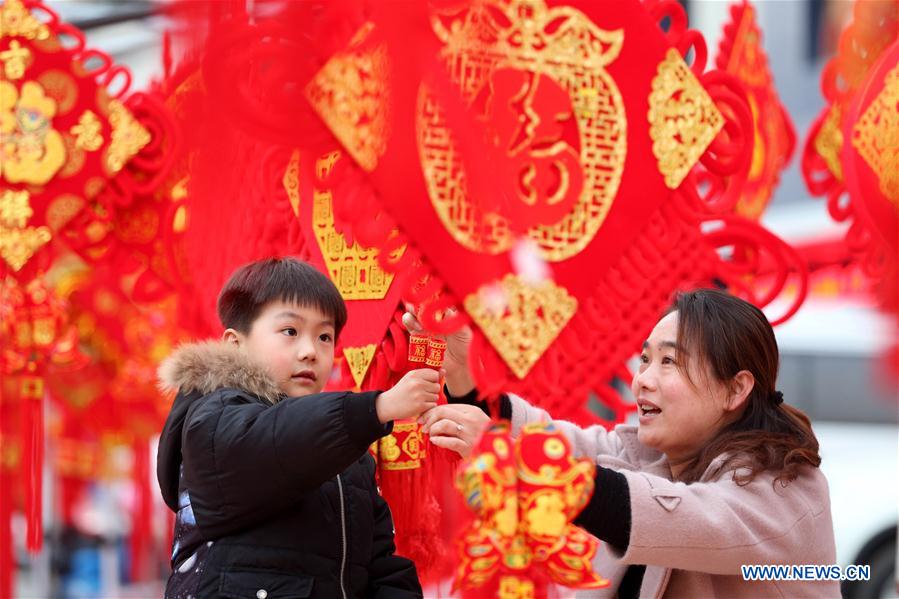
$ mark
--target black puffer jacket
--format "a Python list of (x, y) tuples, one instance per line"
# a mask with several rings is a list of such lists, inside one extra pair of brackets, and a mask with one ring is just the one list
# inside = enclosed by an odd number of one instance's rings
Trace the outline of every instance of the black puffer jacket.
[(165, 387), (179, 390), (160, 438), (157, 473), (164, 501), (177, 513), (171, 573), (165, 597), (222, 597), (268, 599), (284, 597), (421, 597), (422, 593), (413, 562), (395, 554), (391, 515), (374, 482), (374, 461), (366, 452), (371, 443), (391, 430), (379, 422), (375, 413), (375, 393), (324, 393), (298, 398), (283, 398), (267, 374), (232, 346), (212, 342), (182, 346), (159, 370)]

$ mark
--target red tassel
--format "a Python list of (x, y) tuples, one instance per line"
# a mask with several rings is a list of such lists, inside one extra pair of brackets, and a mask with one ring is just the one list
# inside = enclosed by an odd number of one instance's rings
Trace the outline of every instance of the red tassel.
[(24, 376), (20, 387), (22, 404), (24, 412), (23, 444), (24, 469), (26, 490), (25, 497), (25, 511), (27, 527), (26, 546), (30, 552), (37, 553), (41, 551), (43, 538), (42, 521), (42, 479), (44, 446), (43, 427), (43, 379), (35, 376)]
[(146, 546), (150, 539), (151, 523), (151, 492), (149, 483), (150, 469), (149, 449), (146, 442), (139, 440), (134, 443), (132, 448), (134, 459), (132, 471), (132, 482), (134, 490), (135, 505), (132, 513), (130, 576), (131, 581), (142, 581), (145, 572)]
[(430, 482), (430, 473), (426, 465), (430, 462), (426, 459), (421, 467), (408, 470), (380, 470), (380, 484), (383, 496), (390, 506), (394, 522), (397, 554), (410, 558), (415, 562), (418, 573), (423, 582), (430, 578), (430, 573), (442, 554), (441, 544), (437, 542), (438, 534), (440, 506), (431, 491)]
[[(11, 523), (12, 511), (12, 477), (6, 473), (4, 464), (0, 463), (0, 596), (7, 597), (12, 597), (13, 580), (14, 570)], [(0, 456), (4, 448), (0, 445)]]

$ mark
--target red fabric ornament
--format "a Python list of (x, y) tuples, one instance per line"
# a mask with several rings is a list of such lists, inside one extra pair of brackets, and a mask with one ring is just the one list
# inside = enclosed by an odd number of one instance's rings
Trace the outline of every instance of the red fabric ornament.
[[(0, 202), (3, 206), (0, 274), (9, 274), (26, 283), (48, 267), (59, 251), (59, 244), (51, 243), (89, 203), (95, 200), (111, 178), (115, 178), (140, 149), (151, 141), (150, 134), (124, 103), (130, 82), (130, 73), (101, 52), (85, 48), (84, 36), (76, 29), (60, 22), (56, 14), (37, 1), (8, 0), (0, 10), (4, 26), (0, 39), (0, 54), (3, 58), (2, 99), (3, 166)], [(70, 38), (65, 46), (58, 36), (63, 33)], [(89, 69), (84, 66), (89, 60), (94, 66)], [(128, 183), (121, 183), (120, 189), (128, 189)]]
[[(891, 99), (891, 72), (895, 63), (896, 31), (899, 26), (899, 5), (891, 1), (855, 2), (852, 21), (841, 34), (837, 54), (826, 64), (822, 74), (822, 92), (828, 104), (810, 128), (803, 153), (802, 171), (810, 193), (826, 198), (828, 212), (835, 221), (849, 223), (845, 244), (854, 261), (859, 264), (882, 308), (899, 322), (899, 303), (897, 285), (897, 203), (891, 182), (895, 169), (895, 153), (888, 141), (884, 147), (872, 139), (893, 139), (899, 129)], [(899, 379), (899, 346), (894, 346), (887, 358), (895, 378)]]
[[(574, 3), (571, 9), (542, 4), (518, 11), (515, 6), (456, 5), (428, 10), (423, 4), (406, 11), (373, 10), (371, 24), (361, 28), (351, 44), (330, 58), (306, 88), (307, 98), (375, 185), (383, 205), (344, 207), (353, 236), (380, 249), (383, 268), (396, 272), (413, 270), (412, 280), (428, 281), (406, 297), (427, 301), (421, 319), (428, 329), (449, 332), (471, 318), (478, 326), (470, 357), (478, 388), (487, 395), (509, 390), (536, 399), (557, 416), (584, 422), (596, 420), (584, 405), (590, 391), (612, 406), (617, 423), (631, 409), (609, 385), (613, 375), (628, 376), (624, 365), (677, 289), (721, 280), (765, 306), (793, 280), (799, 291), (780, 321), (792, 314), (804, 298), (804, 266), (790, 248), (753, 223), (720, 218), (733, 208), (699, 193), (691, 168), (699, 162), (732, 197), (749, 167), (752, 119), (741, 83), (720, 72), (705, 73), (706, 50), (700, 35), (687, 29), (683, 11), (673, 2), (621, 3), (612, 12)], [(588, 75), (565, 68), (565, 54), (553, 45), (556, 35), (571, 40), (601, 39), (599, 45), (582, 47), (603, 68)], [(546, 220), (517, 240), (508, 217), (511, 208)], [(584, 185), (576, 210), (561, 221), (544, 205), (556, 205)], [(758, 289), (743, 283), (745, 274), (774, 268), (773, 284)], [(529, 125), (512, 135), (502, 110), (522, 111)], [(676, 117), (687, 102), (698, 119), (671, 138), (665, 136), (685, 121)], [(549, 273), (535, 282), (522, 272), (519, 262), (535, 262)], [(748, 248), (723, 261), (716, 248), (734, 244)], [(335, 73), (349, 73), (370, 85), (348, 88)], [(580, 156), (580, 174), (574, 177), (564, 157)], [(725, 227), (706, 235), (702, 223), (721, 219)], [(558, 114), (559, 89), (568, 94), (569, 110)], [(520, 84), (516, 104), (496, 103)], [(457, 303), (466, 310), (447, 319), (446, 309)], [(672, 23), (666, 34), (653, 24), (667, 17)], [(693, 47), (695, 62), (689, 67), (680, 58)], [(407, 249), (400, 258), (387, 257), (404, 244)], [(560, 126), (540, 129), (551, 115)], [(557, 174), (549, 186), (543, 169)], [(529, 152), (531, 163), (521, 163), (521, 151)], [(639, 47), (621, 41), (639, 37)]]
[(593, 492), (594, 463), (586, 458), (574, 460), (568, 439), (551, 424), (539, 423), (524, 426), (517, 438), (513, 439), (506, 425), (493, 427), (483, 435), (471, 457), (464, 462), (457, 476), (456, 485), (475, 517), (458, 539), (459, 564), (454, 584), (467, 597), (490, 595), (504, 597), (545, 597), (551, 583), (575, 589), (594, 589), (607, 587), (611, 583), (592, 571), (591, 562), (599, 547), (598, 540), (571, 523), (588, 502)]
[(754, 7), (747, 0), (730, 7), (731, 20), (725, 25), (716, 60), (717, 68), (733, 75), (745, 86), (754, 123), (754, 138), (751, 167), (741, 187), (735, 209), (738, 214), (758, 221), (779, 181), (780, 173), (788, 164), (795, 146), (795, 131), (790, 117), (778, 96), (768, 64), (768, 59), (763, 47)]

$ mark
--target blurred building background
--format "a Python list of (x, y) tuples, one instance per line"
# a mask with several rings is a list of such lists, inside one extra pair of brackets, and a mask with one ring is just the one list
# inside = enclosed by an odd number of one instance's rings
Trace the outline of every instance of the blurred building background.
[[(852, 596), (890, 596), (895, 593), (896, 535), (899, 477), (899, 433), (896, 390), (887, 380), (879, 357), (896, 334), (892, 322), (879, 314), (865, 292), (825, 281), (814, 287), (800, 313), (776, 331), (783, 358), (779, 386), (788, 402), (808, 412), (821, 443), (822, 467), (830, 480), (839, 563), (871, 563), (873, 580), (868, 585), (843, 588)], [(823, 201), (810, 197), (800, 172), (799, 157), (810, 124), (825, 105), (820, 90), (821, 67), (834, 51), (839, 33), (851, 15), (851, 0), (760, 0), (754, 3), (777, 89), (796, 127), (798, 146), (762, 221), (776, 234), (797, 246), (840, 242), (847, 228), (830, 220)], [(54, 492), (49, 476), (45, 482), (46, 547), (40, 556), (29, 556), (21, 545), (16, 547), (19, 595), (25, 597), (159, 597), (168, 564), (159, 560), (157, 580), (135, 585), (128, 580), (128, 512), (134, 503), (127, 481), (98, 483), (79, 512), (76, 529), (62, 530), (52, 521)], [(89, 47), (100, 48), (133, 72), (133, 89), (146, 89), (162, 69), (162, 38), (167, 22), (159, 13), (162, 3), (146, 0), (51, 0), (46, 3), (66, 21), (85, 31)], [(723, 0), (686, 0), (691, 26), (702, 31), (709, 46), (709, 62), (713, 61), (731, 3)], [(170, 536), (164, 507), (159, 499), (154, 551), (161, 554)], [(20, 543), (24, 536), (24, 522), (17, 522), (15, 534)]]

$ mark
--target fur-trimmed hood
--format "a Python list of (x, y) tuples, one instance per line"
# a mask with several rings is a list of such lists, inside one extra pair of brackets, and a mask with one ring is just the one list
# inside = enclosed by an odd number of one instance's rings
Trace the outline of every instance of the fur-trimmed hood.
[(237, 388), (271, 403), (276, 403), (282, 395), (275, 381), (265, 368), (249, 357), (234, 344), (221, 341), (206, 341), (181, 345), (172, 355), (162, 362), (158, 370), (159, 386), (165, 392), (180, 392), (185, 393), (198, 392), (204, 395), (223, 388)]

